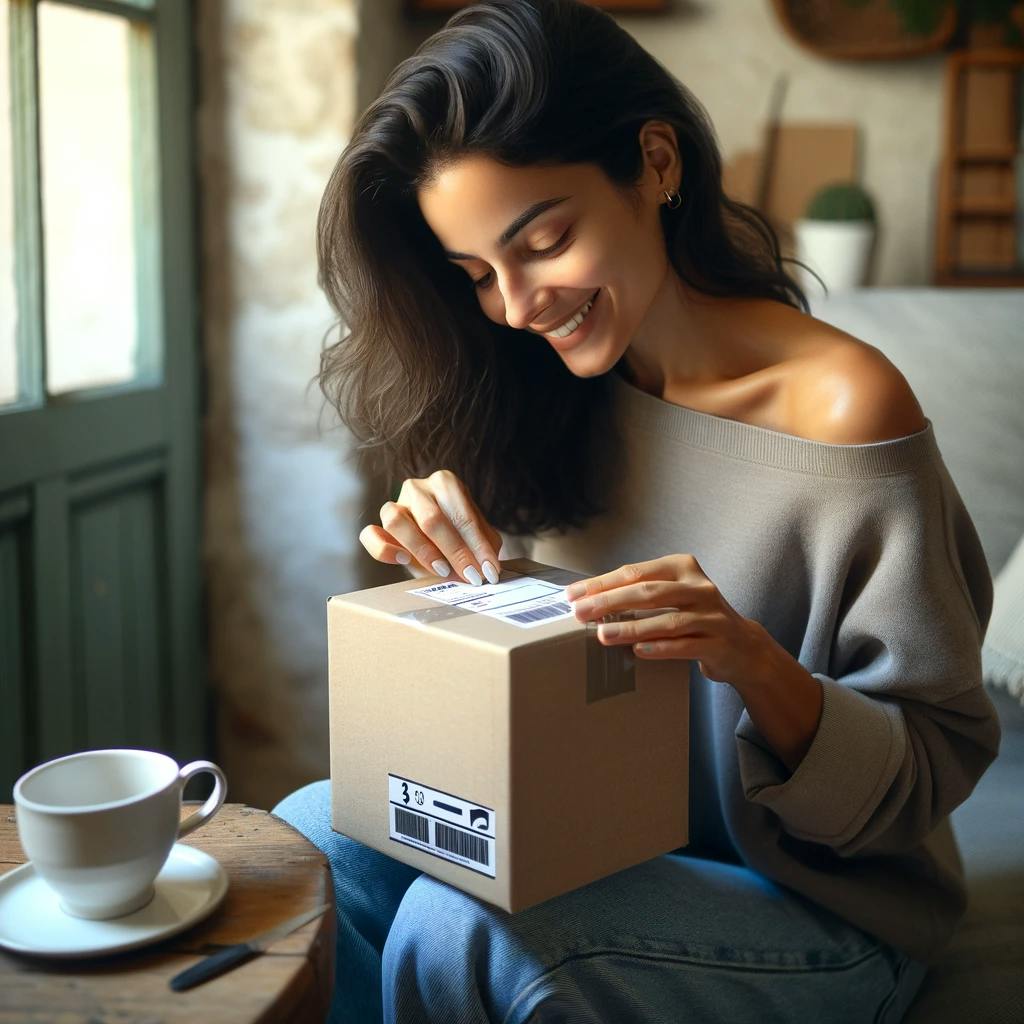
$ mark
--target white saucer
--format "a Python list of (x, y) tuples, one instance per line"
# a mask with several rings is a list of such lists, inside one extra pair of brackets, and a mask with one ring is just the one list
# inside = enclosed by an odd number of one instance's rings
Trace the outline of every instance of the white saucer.
[(0, 877), (0, 947), (18, 952), (49, 957), (90, 957), (139, 948), (181, 932), (213, 911), (224, 897), (228, 886), (227, 874), (215, 858), (194, 847), (176, 843), (154, 883), (155, 895), (149, 904), (130, 914), (107, 920), (87, 920), (68, 915), (60, 908), (56, 892), (39, 876), (30, 861)]

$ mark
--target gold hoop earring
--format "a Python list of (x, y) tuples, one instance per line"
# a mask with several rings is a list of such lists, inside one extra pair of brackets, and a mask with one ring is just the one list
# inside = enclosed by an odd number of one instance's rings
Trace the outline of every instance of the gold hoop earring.
[(665, 197), (666, 203), (670, 209), (677, 209), (681, 204), (682, 200), (681, 195), (677, 189), (673, 189), (671, 190), (663, 190), (663, 194)]

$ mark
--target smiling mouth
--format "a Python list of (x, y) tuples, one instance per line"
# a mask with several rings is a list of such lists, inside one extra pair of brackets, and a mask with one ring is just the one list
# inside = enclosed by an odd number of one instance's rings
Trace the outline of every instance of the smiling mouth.
[(538, 332), (544, 336), (561, 340), (571, 335), (579, 327), (589, 314), (600, 291), (599, 287), (579, 308), (576, 312), (560, 325), (547, 331)]

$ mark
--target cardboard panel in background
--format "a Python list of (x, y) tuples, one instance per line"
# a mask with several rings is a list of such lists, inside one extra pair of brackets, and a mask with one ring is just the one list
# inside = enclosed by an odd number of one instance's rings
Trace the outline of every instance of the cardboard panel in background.
[[(858, 154), (858, 128), (857, 124), (784, 122), (766, 137), (766, 145), (757, 151), (740, 150), (726, 163), (723, 170), (723, 187), (730, 197), (752, 205), (764, 213), (778, 233), (784, 248), (789, 254), (793, 253), (792, 224), (805, 214), (808, 204), (819, 189), (829, 183), (859, 181)], [(764, 164), (768, 151), (768, 167)]]

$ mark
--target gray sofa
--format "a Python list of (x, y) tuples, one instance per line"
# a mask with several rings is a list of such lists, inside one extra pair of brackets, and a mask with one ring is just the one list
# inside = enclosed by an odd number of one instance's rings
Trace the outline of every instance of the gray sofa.
[[(877, 347), (903, 372), (933, 424), (943, 458), (977, 527), (994, 578), (1024, 535), (1024, 290), (919, 288), (915, 289), (863, 289), (812, 300), (812, 314)], [(974, 1023), (1019, 1024), (1024, 1021), (1024, 708), (1003, 689), (988, 687), (1004, 728), (999, 755), (966, 802), (954, 812), (953, 821), (969, 882), (969, 912), (940, 960), (931, 968), (905, 1020), (910, 1024)]]

